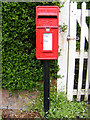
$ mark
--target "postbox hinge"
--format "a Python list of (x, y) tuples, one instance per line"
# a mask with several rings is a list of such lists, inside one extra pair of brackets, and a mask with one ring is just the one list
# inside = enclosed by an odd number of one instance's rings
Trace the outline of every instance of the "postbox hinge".
[(80, 40), (80, 38), (79, 37), (73, 38), (70, 37), (70, 35), (67, 36), (67, 41), (72, 40)]

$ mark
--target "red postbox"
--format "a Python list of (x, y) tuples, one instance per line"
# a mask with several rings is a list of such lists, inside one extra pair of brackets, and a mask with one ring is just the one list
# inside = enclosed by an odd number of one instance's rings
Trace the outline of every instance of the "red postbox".
[(59, 7), (57, 6), (37, 6), (36, 9), (36, 58), (39, 60), (51, 60), (58, 59), (58, 42), (59, 26)]

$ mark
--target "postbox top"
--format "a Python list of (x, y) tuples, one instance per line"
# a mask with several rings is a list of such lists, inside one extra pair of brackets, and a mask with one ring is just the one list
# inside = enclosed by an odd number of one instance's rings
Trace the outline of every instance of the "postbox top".
[(60, 8), (57, 6), (35, 6), (38, 8)]
[(57, 6), (37, 6), (36, 9), (38, 17), (39, 16), (43, 16), (41, 15), (48, 16), (57, 16), (59, 11), (59, 7)]
[(38, 8), (60, 8), (57, 6), (35, 6)]

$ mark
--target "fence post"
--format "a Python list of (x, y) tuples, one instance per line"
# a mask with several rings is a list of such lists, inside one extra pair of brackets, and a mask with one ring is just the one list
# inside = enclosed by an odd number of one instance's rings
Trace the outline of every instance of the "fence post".
[[(59, 14), (59, 25), (63, 25), (64, 22), (68, 27), (68, 28), (65, 32), (61, 32), (60, 30), (59, 35), (59, 49), (60, 55), (58, 59), (58, 64), (60, 69), (58, 73), (58, 75), (61, 75), (61, 77), (57, 79), (57, 91), (65, 91), (66, 93), (66, 89), (67, 77), (67, 62), (68, 58), (67, 60), (68, 56), (68, 44), (67, 39), (69, 28), (69, 4), (70, 0), (67, 0), (64, 5), (65, 6), (61, 8)], [(63, 0), (60, 1), (63, 2)], [(61, 53), (60, 51), (61, 49)], [(63, 76), (65, 77), (62, 77)]]
[(73, 99), (73, 91), (74, 79), (74, 75), (75, 63), (75, 59), (76, 45), (76, 17), (77, 3), (75, 2), (76, 3), (71, 2), (70, 5), (70, 38), (72, 38), (68, 41), (69, 43), (69, 58), (68, 67), (69, 65), (68, 70), (68, 75), (67, 90), (67, 94), (68, 100), (72, 101)]

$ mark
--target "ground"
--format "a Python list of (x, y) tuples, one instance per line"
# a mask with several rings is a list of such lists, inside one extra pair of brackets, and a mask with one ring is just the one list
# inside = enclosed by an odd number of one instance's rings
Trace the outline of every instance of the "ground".
[[(41, 114), (36, 110), (34, 113), (31, 109), (30, 111), (24, 110), (22, 109), (23, 101), (27, 106), (31, 100), (37, 97), (37, 93), (38, 93), (37, 91), (31, 92), (26, 91), (22, 91), (22, 92), (18, 94), (17, 91), (13, 96), (6, 90), (2, 90), (2, 106), (6, 108), (4, 109), (0, 109), (1, 117), (2, 118), (33, 118), (31, 119), (38, 118), (42, 118)], [(57, 86), (57, 80), (51, 80), (53, 81), (49, 84), (55, 85), (53, 86)], [(11, 109), (11, 108), (15, 108), (16, 109)], [(7, 104), (8, 106), (6, 109)], [(26, 107), (25, 105), (24, 107)]]
[(43, 117), (39, 114), (41, 113), (36, 112), (38, 111), (34, 112), (31, 110), (27, 112), (28, 111), (17, 110), (7, 109), (3, 109), (1, 110), (2, 114), (1, 117), (4, 118), (41, 118)]

